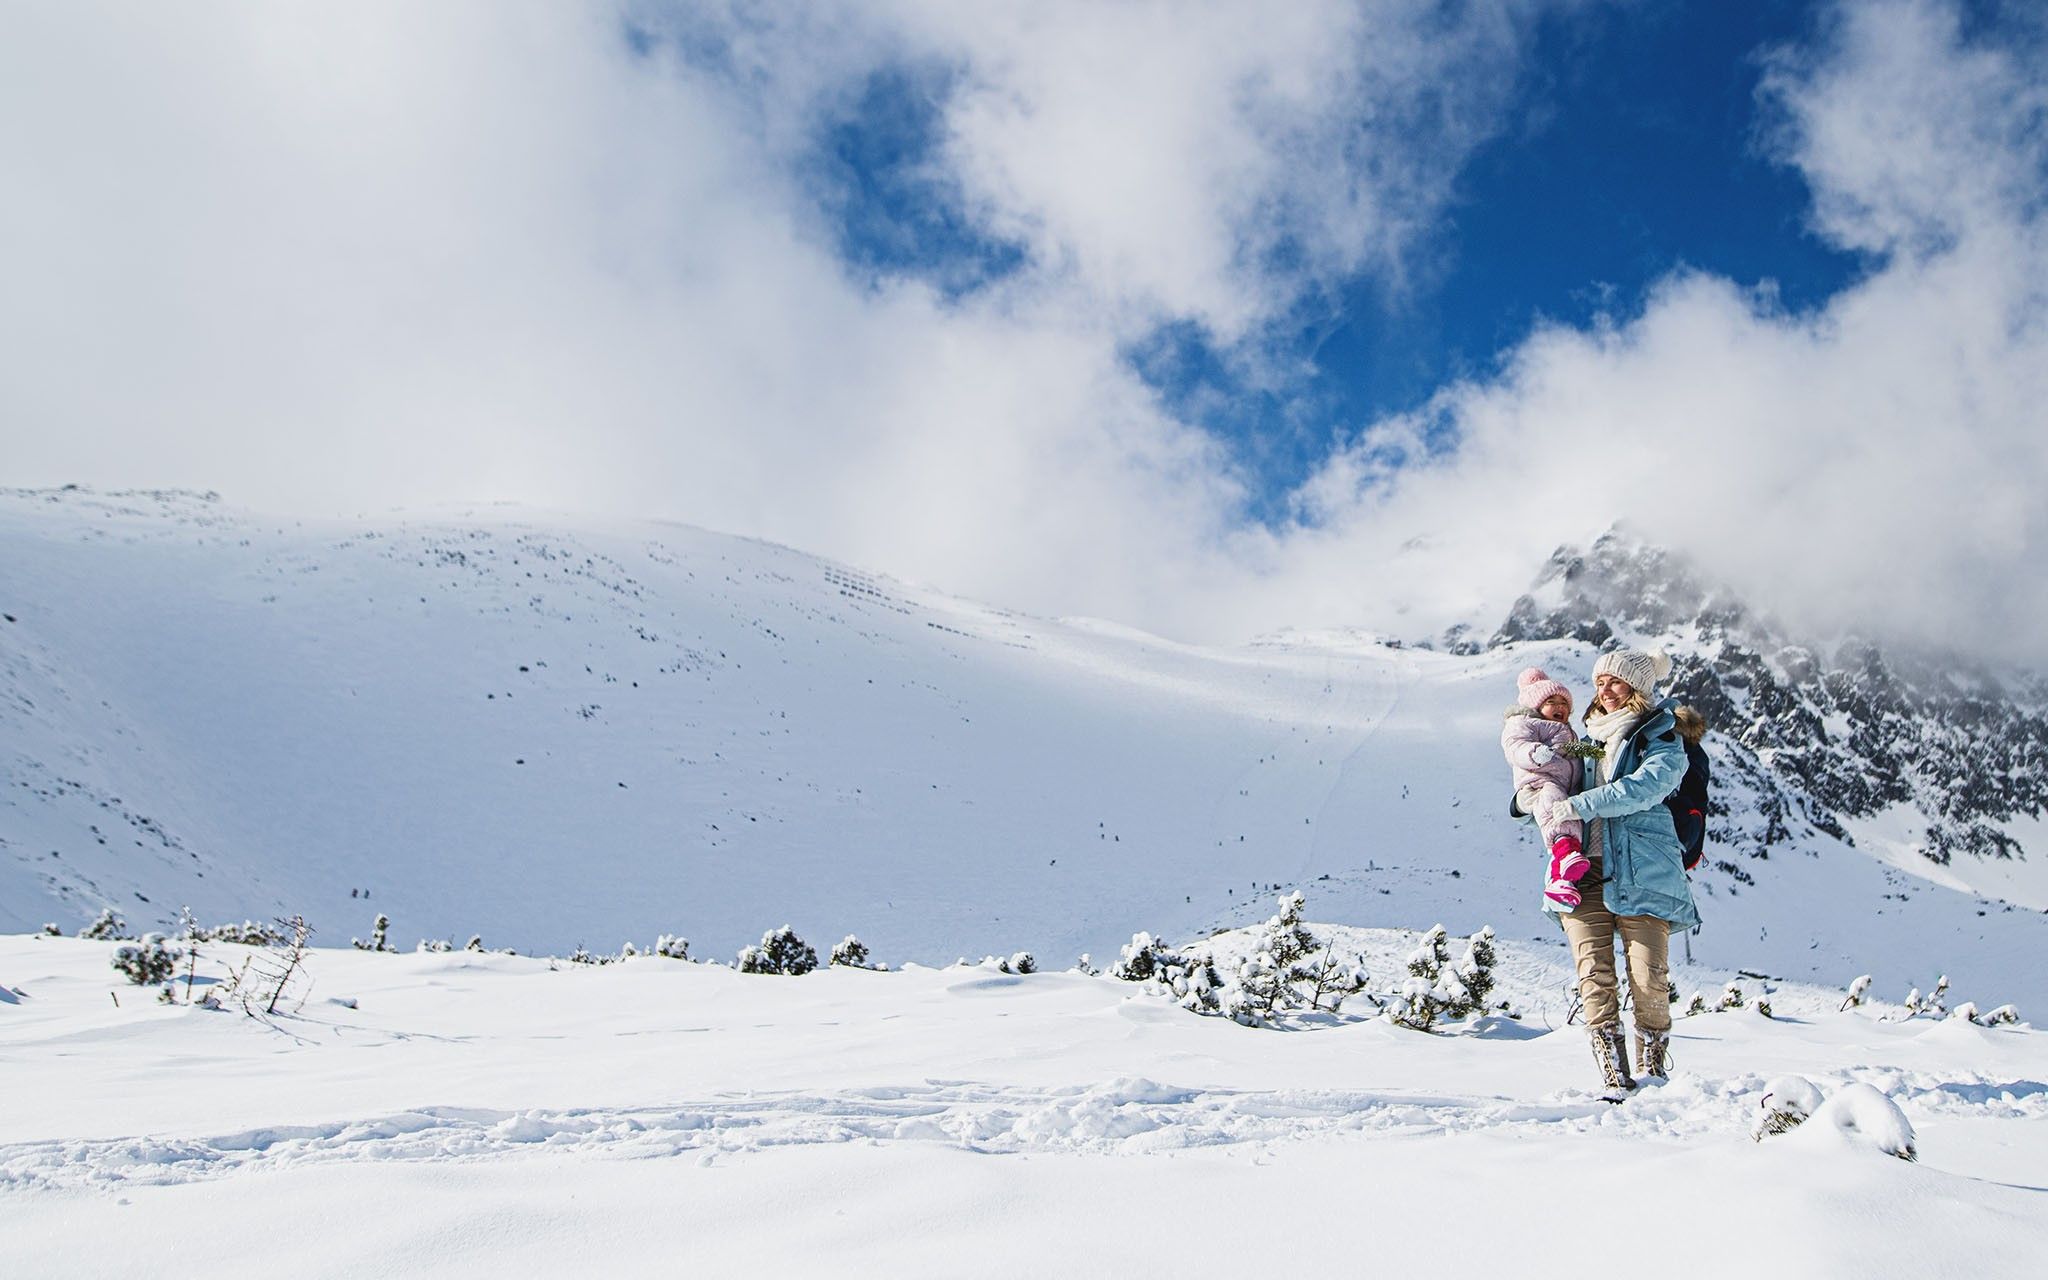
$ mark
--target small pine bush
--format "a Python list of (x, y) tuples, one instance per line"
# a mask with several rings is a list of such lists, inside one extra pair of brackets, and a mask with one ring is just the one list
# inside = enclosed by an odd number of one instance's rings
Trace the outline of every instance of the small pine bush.
[(78, 936), (84, 940), (134, 940), (134, 935), (128, 933), (125, 920), (112, 907), (104, 908), (96, 919), (81, 930)]
[(1463, 1018), (1482, 1011), (1495, 984), (1493, 970), (1496, 959), (1491, 928), (1486, 926), (1468, 939), (1465, 955), (1455, 967), (1450, 961), (1446, 932), (1440, 923), (1426, 933), (1423, 942), (1407, 961), (1409, 977), (1388, 1003), (1384, 1015), (1390, 1021), (1413, 1030), (1430, 1031), (1439, 1020)]
[(286, 940), (286, 936), (279, 928), (247, 920), (239, 923), (226, 923), (209, 928), (199, 928), (194, 935), (196, 941), (217, 942), (260, 947), (274, 946)]
[(765, 933), (760, 944), (743, 949), (738, 958), (737, 966), (741, 972), (797, 976), (814, 970), (819, 966), (816, 950), (797, 935), (789, 925)]
[(1738, 982), (1730, 981), (1724, 989), (1720, 999), (1714, 1008), (1717, 1012), (1743, 1008), (1745, 1004), (1744, 994)]
[(351, 944), (355, 949), (376, 952), (392, 952), (396, 949), (389, 946), (387, 940), (390, 923), (388, 915), (380, 913), (374, 918), (372, 935), (368, 941), (351, 938)]
[(832, 948), (829, 959), (829, 965), (857, 968), (868, 968), (870, 960), (870, 949), (854, 935), (849, 934)]
[(1139, 932), (1121, 951), (1119, 960), (1110, 970), (1111, 976), (1124, 981), (1158, 984), (1184, 1008), (1200, 1013), (1217, 1014), (1226, 1012), (1223, 1000), (1224, 983), (1208, 954), (1183, 955), (1162, 943), (1147, 932)]
[(689, 940), (679, 935), (663, 934), (657, 938), (654, 949), (654, 954), (663, 958), (688, 961), (689, 957)]
[(1840, 1010), (1845, 1011), (1862, 1005), (1873, 980), (1871, 974), (1863, 974), (1854, 979), (1848, 988)]
[(168, 982), (174, 973), (178, 953), (166, 947), (164, 934), (150, 933), (133, 943), (118, 948), (111, 960), (112, 967), (126, 975), (131, 983), (137, 985), (151, 985)]

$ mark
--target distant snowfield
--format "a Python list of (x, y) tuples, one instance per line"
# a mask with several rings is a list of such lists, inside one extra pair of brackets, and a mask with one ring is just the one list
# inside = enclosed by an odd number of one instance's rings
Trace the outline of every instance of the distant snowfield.
[[(1840, 992), (1771, 983), (1775, 1020), (1744, 1010), (1678, 1019), (1674, 1079), (1612, 1107), (1583, 1090), (1594, 1074), (1580, 1027), (1558, 1028), (1563, 968), (1551, 949), (1503, 944), (1502, 994), (1526, 1007), (1524, 1023), (1433, 1037), (1362, 1020), (1282, 1033), (1191, 1015), (1133, 985), (1071, 972), (1010, 976), (977, 966), (773, 977), (647, 957), (600, 967), (494, 955), (315, 952), (304, 1007), (273, 1019), (157, 1004), (108, 968), (109, 943), (1, 936), (0, 1270), (16, 1276), (99, 1273), (108, 1259), (148, 1257), (153, 1268), (288, 1266), (296, 1275), (581, 1273), (618, 1265), (664, 1274), (736, 1274), (741, 1268), (890, 1276), (1207, 1274), (1284, 1262), (1322, 1275), (1475, 1266), (1516, 1275), (1584, 1275), (1588, 1252), (1660, 1275), (2031, 1276), (2048, 1246), (2048, 1044), (2038, 1032), (1838, 1010)], [(1754, 1143), (1755, 1103), (1769, 1080), (1790, 1071), (1833, 1093), (1862, 1082), (1890, 1097), (1916, 1128), (1920, 1161), (1906, 1164), (1821, 1121)], [(1413, 937), (1319, 926), (1360, 948), (1382, 973)], [(212, 945), (201, 979), (224, 976), (241, 949)]]
[[(855, 932), (890, 964), (1030, 950), (1051, 968), (1111, 953), (1138, 928), (1181, 940), (1265, 916), (1276, 885), (1305, 891), (1311, 915), (1361, 927), (1494, 926), (1504, 938), (1558, 947), (1559, 930), (1539, 909), (1540, 854), (1527, 827), (1508, 821), (1497, 727), (1517, 669), (1536, 661), (1583, 689), (1593, 655), (1578, 644), (1518, 646), (1472, 659), (1391, 647), (1366, 634), (1286, 634), (1238, 649), (1195, 649), (1098, 622), (1025, 618), (774, 546), (664, 523), (577, 522), (501, 508), (326, 523), (278, 521), (188, 495), (0, 492), (0, 817), (0, 930), (76, 929), (111, 904), (137, 929), (163, 927), (187, 904), (207, 923), (303, 912), (326, 945), (343, 945), (388, 912), (398, 946), (431, 937), (560, 954), (686, 934), (698, 955), (725, 958), (783, 922), (822, 946)], [(1706, 927), (1674, 950), (1700, 964), (1834, 984), (1866, 971), (1894, 998), (1946, 971), (1968, 999), (2048, 1008), (2048, 915), (2019, 904), (2048, 900), (2048, 859), (1934, 868), (1816, 838), (1695, 874)], [(1734, 815), (1754, 819), (1749, 798), (1723, 788)]]

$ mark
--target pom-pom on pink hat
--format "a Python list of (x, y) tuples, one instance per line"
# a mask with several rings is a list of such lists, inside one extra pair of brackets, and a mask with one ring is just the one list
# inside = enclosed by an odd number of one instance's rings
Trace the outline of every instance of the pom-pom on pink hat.
[(1518, 677), (1517, 704), (1532, 710), (1538, 709), (1552, 696), (1563, 695), (1569, 705), (1575, 701), (1565, 685), (1553, 679), (1542, 668), (1532, 667), (1522, 671)]

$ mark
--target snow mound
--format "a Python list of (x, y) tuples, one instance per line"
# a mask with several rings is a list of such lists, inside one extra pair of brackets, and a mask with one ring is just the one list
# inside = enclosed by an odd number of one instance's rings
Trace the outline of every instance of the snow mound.
[(1801, 1126), (1798, 1136), (1805, 1142), (1827, 1141), (1865, 1149), (1873, 1149), (1909, 1162), (1917, 1159), (1915, 1128), (1902, 1110), (1890, 1097), (1869, 1084), (1858, 1082), (1847, 1085), (1826, 1099), (1811, 1115), (1811, 1122)]

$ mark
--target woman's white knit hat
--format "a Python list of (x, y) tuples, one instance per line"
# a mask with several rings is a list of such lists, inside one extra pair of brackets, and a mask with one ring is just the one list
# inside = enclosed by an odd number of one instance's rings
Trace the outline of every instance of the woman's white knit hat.
[(1595, 679), (1602, 675), (1609, 675), (1626, 683), (1633, 689), (1648, 696), (1658, 684), (1668, 676), (1672, 666), (1670, 657), (1660, 650), (1645, 651), (1628, 649), (1619, 649), (1602, 654), (1596, 662), (1593, 673)]

